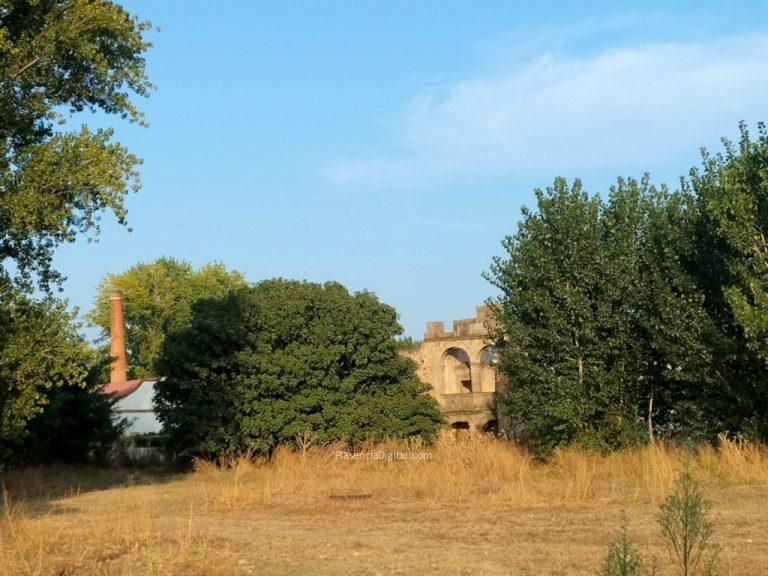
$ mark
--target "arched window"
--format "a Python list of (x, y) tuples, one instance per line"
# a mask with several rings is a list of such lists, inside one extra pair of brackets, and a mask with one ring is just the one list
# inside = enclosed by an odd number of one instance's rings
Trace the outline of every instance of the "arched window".
[(498, 360), (498, 348), (494, 345), (488, 345), (483, 348), (480, 353), (480, 363), (486, 365), (493, 365), (497, 364)]
[(478, 359), (479, 363), (479, 368), (475, 377), (476, 385), (475, 387), (477, 391), (488, 392), (494, 392), (496, 389), (496, 367), (498, 363), (498, 348), (494, 345), (487, 345), (480, 351)]
[(495, 419), (490, 420), (482, 426), (482, 432), (488, 434), (494, 435), (498, 434), (498, 421)]
[(466, 351), (457, 347), (452, 347), (445, 352), (444, 357), (444, 365), (445, 393), (472, 393), (472, 379), (470, 357)]

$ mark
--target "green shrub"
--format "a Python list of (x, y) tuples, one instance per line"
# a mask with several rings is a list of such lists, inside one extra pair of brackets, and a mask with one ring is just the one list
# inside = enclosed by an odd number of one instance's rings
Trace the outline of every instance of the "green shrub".
[(66, 383), (46, 391), (46, 402), (41, 412), (29, 421), (24, 432), (14, 439), (0, 444), (0, 452), (5, 447), (6, 463), (12, 466), (20, 466), (59, 463), (70, 464), (103, 463), (112, 447), (128, 423), (123, 419), (117, 418), (113, 411), (114, 399), (98, 391), (101, 364), (96, 363), (90, 367), (86, 386)]
[(712, 543), (714, 527), (707, 517), (708, 505), (700, 491), (699, 487), (689, 470), (685, 470), (678, 479), (675, 491), (669, 495), (661, 506), (659, 521), (661, 532), (667, 546), (670, 558), (674, 562), (682, 576), (691, 576), (698, 573), (697, 569), (701, 566), (703, 574), (713, 574), (717, 550)]
[(629, 535), (626, 516), (622, 518), (622, 526), (620, 534), (617, 540), (610, 544), (601, 570), (598, 576), (645, 576), (649, 574), (654, 574), (655, 570), (651, 572), (647, 570), (634, 542)]

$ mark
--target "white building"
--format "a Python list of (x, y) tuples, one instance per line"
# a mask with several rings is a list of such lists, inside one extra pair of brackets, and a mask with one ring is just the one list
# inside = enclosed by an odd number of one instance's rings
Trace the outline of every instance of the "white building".
[(113, 408), (114, 412), (121, 417), (126, 418), (129, 422), (126, 434), (140, 434), (159, 433), (161, 429), (161, 424), (157, 418), (153, 407), (154, 391), (154, 386), (158, 378), (147, 378), (106, 384), (102, 388), (102, 392), (115, 395), (118, 399)]

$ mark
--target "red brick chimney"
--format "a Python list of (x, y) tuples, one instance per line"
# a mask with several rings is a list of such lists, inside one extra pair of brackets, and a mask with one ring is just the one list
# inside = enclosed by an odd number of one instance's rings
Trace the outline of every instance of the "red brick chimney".
[(119, 290), (113, 290), (110, 294), (110, 352), (112, 359), (110, 379), (110, 383), (127, 382), (127, 364), (125, 347), (124, 324), (122, 306), (122, 292)]

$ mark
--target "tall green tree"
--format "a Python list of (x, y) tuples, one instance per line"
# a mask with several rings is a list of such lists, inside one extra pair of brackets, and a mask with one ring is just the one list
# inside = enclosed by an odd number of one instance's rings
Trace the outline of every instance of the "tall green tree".
[(643, 359), (641, 377), (644, 390), (645, 412), (650, 438), (659, 433), (673, 433), (691, 438), (702, 439), (718, 431), (705, 413), (716, 384), (715, 356), (720, 333), (707, 312), (706, 305), (707, 296), (694, 272), (698, 256), (695, 230), (697, 217), (694, 197), (685, 191), (670, 192), (664, 187), (648, 190), (648, 214), (639, 233), (641, 244), (636, 263), (638, 280), (633, 300), (639, 320), (635, 337), (642, 345)]
[(644, 440), (663, 430), (690, 428), (701, 414), (700, 403), (711, 380), (712, 344), (716, 330), (704, 308), (704, 295), (687, 266), (695, 261), (695, 211), (691, 196), (651, 187), (647, 176), (641, 180), (619, 179), (604, 202), (583, 192), (578, 181), (571, 186), (559, 178), (551, 189), (537, 191), (537, 211), (524, 210), (516, 235), (505, 238), (506, 257), (497, 259), (488, 278), (502, 291), (494, 306), (502, 370), (510, 383), (499, 402), (517, 436), (544, 456), (556, 446), (575, 441), (592, 447), (610, 448)]
[(692, 170), (676, 192), (650, 186), (647, 180), (619, 180), (604, 202), (558, 180), (553, 188), (537, 192), (537, 211), (525, 210), (517, 233), (503, 241), (507, 256), (496, 260), (489, 278), (502, 292), (494, 306), (502, 367), (510, 383), (500, 402), (518, 435), (544, 454), (561, 444), (573, 441), (599, 446), (615, 446), (640, 438), (639, 423), (645, 419), (647, 439), (661, 433), (705, 439), (722, 432), (768, 438), (768, 269), (768, 131), (761, 123), (754, 141), (743, 123), (738, 145), (726, 141), (723, 154), (704, 154), (702, 168)]
[(247, 452), (270, 453), (277, 445), (294, 442), (299, 434), (310, 432), (320, 441), (340, 440), (355, 441), (414, 436), (433, 438), (443, 421), (438, 406), (416, 374), (415, 363), (399, 354), (396, 337), (402, 332), (394, 309), (383, 304), (370, 292), (349, 293), (342, 285), (331, 282), (324, 284), (270, 279), (220, 299), (197, 302), (190, 325), (166, 338), (158, 368), (167, 377), (156, 385), (156, 409), (165, 429), (170, 435), (172, 448), (180, 454), (209, 456)]
[[(84, 345), (77, 336), (74, 319), (63, 304), (46, 295), (63, 280), (51, 263), (56, 247), (84, 235), (91, 238), (98, 234), (100, 217), (109, 211), (123, 224), (127, 213), (123, 202), (128, 191), (138, 189), (138, 158), (112, 139), (112, 130), (77, 126), (78, 113), (85, 111), (99, 112), (142, 124), (142, 116), (131, 99), (147, 95), (150, 86), (145, 71), (144, 54), (149, 45), (143, 37), (150, 24), (138, 21), (115, 3), (105, 0), (0, 0), (0, 441), (21, 437), (29, 420), (41, 412), (53, 387), (84, 384), (88, 369)], [(44, 295), (34, 300), (30, 295), (35, 282)]]
[(110, 320), (109, 295), (111, 290), (120, 289), (123, 293), (123, 306), (129, 374), (133, 377), (139, 378), (158, 374), (156, 364), (164, 338), (169, 333), (183, 328), (190, 320), (192, 305), (199, 300), (223, 297), (230, 292), (244, 287), (246, 282), (242, 274), (234, 270), (229, 271), (220, 263), (206, 264), (196, 270), (188, 263), (171, 258), (161, 258), (153, 262), (136, 264), (121, 274), (107, 274), (99, 283), (94, 307), (88, 316), (92, 323), (101, 328), (104, 338), (108, 337)]
[(138, 159), (119, 143), (113, 142), (111, 129), (74, 128), (76, 113), (87, 110), (120, 116), (136, 123), (143, 119), (130, 97), (147, 95), (150, 86), (145, 71), (144, 54), (149, 45), (143, 35), (150, 25), (131, 16), (116, 3), (105, 0), (0, 0), (0, 257), (2, 276), (28, 283), (34, 275), (44, 289), (62, 278), (51, 266), (53, 250), (61, 243), (74, 241), (77, 235), (97, 233), (100, 214), (110, 210), (122, 224), (125, 220), (124, 196), (130, 189), (138, 189)]
[(576, 440), (594, 446), (607, 447), (638, 439), (639, 423), (635, 399), (636, 355), (622, 353), (635, 345), (632, 339), (632, 324), (628, 325), (626, 294), (632, 290), (635, 279), (627, 266), (631, 256), (634, 226), (629, 226), (630, 237), (626, 239), (623, 219), (635, 217), (628, 207), (615, 205), (610, 218), (605, 219), (605, 208), (599, 198), (586, 193), (578, 180), (571, 187), (560, 177), (551, 188), (536, 191), (537, 211), (525, 209), (516, 234), (503, 240), (508, 257), (496, 259), (489, 277), (503, 294), (493, 307), (497, 321), (501, 368), (510, 383), (501, 399), (502, 409), (512, 424), (516, 437), (532, 445), (539, 454), (546, 454), (558, 445)]
[(740, 140), (736, 146), (725, 140), (725, 153), (715, 155), (705, 154), (703, 169), (692, 171), (686, 187), (696, 199), (697, 217), (695, 238), (697, 249), (694, 271), (706, 295), (706, 310), (720, 333), (715, 348), (716, 377), (709, 395), (708, 418), (722, 430), (768, 438), (768, 298), (768, 250), (766, 242), (768, 231), (768, 134), (764, 125), (759, 125), (757, 139), (753, 140), (742, 122)]

